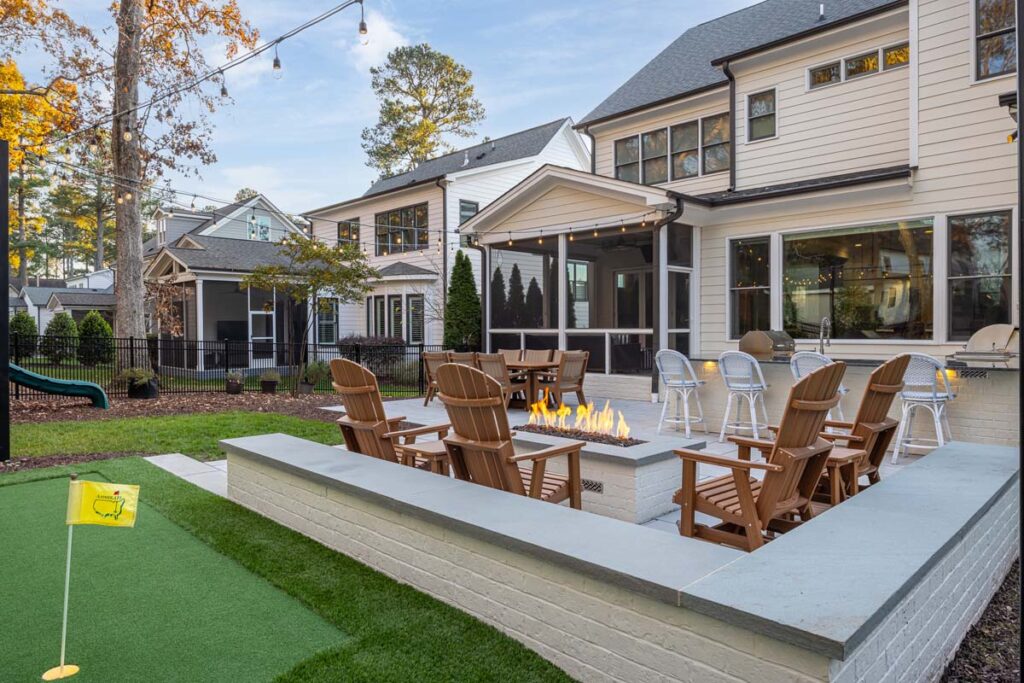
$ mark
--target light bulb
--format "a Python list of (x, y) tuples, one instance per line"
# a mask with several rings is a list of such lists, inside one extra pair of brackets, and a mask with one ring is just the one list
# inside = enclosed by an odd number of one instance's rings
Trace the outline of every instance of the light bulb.
[(220, 90), (220, 96), (223, 97), (228, 97), (228, 91), (225, 84), (222, 83)]
[(117, 196), (116, 201), (117, 204), (123, 204), (124, 199), (120, 196)]
[(124, 196), (125, 200), (130, 201), (132, 198), (132, 193), (130, 192), (126, 192)]
[(123, 140), (127, 142), (132, 140), (132, 135), (131, 131), (126, 130), (123, 134)]
[(276, 80), (280, 80), (283, 75), (281, 64), (279, 57), (275, 56), (273, 62), (273, 76)]
[(98, 152), (98, 147), (96, 143), (90, 143), (88, 148), (90, 153), (94, 154)]

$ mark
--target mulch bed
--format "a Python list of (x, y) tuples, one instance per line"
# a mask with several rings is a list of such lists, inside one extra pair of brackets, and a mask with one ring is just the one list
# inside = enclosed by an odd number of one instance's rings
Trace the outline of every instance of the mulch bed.
[(647, 441), (633, 438), (622, 439), (611, 435), (597, 434), (574, 429), (554, 429), (540, 425), (525, 424), (511, 428), (516, 431), (530, 432), (565, 438), (585, 441), (615, 446), (626, 447), (643, 444)]
[(30, 457), (14, 458), (0, 463), (0, 474), (24, 470), (28, 470), (69, 465), (94, 461), (133, 456), (136, 453), (118, 452), (112, 453), (100, 453), (69, 455), (60, 455), (40, 457)]
[(163, 394), (160, 398), (151, 400), (111, 399), (111, 408), (107, 410), (94, 409), (88, 400), (11, 400), (11, 424), (58, 421), (101, 420), (134, 417), (147, 417), (186, 413), (203, 413), (232, 411), (273, 412), (308, 419), (330, 422), (336, 421), (338, 415), (319, 408), (341, 404), (340, 398), (335, 394), (326, 393), (294, 396), (286, 393), (268, 394), (249, 392), (238, 395), (211, 392), (194, 394)]
[(984, 682), (989, 683), (1012, 683), (1020, 681), (1020, 563), (1018, 559), (978, 621), (969, 631), (954, 658), (947, 668), (942, 679), (944, 683)]

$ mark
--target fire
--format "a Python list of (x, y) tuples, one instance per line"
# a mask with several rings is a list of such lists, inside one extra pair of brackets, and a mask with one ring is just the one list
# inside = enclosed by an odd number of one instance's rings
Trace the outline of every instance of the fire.
[(621, 411), (614, 411), (610, 405), (610, 401), (606, 401), (604, 408), (598, 411), (593, 402), (578, 406), (573, 424), (569, 425), (569, 419), (572, 414), (572, 409), (563, 403), (553, 410), (548, 407), (548, 395), (546, 391), (544, 397), (541, 401), (531, 404), (528, 424), (537, 425), (559, 430), (568, 430), (573, 429), (589, 433), (613, 436), (620, 439), (629, 439), (630, 429)]

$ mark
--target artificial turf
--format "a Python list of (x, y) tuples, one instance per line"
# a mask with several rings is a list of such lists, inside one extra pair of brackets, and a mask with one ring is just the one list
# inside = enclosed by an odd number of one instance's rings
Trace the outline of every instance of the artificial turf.
[[(293, 668), (277, 677), (277, 681), (568, 681), (564, 673), (518, 643), (472, 617), (216, 495), (205, 492), (137, 458), (128, 458), (0, 475), (0, 515), (7, 507), (9, 485), (76, 472), (92, 472), (118, 483), (139, 483), (146, 506), (136, 530), (95, 528), (96, 533), (133, 534), (142, 529), (143, 516), (156, 517), (149, 508), (184, 529), (207, 546), (289, 594), (338, 629), (336, 645), (295, 663)], [(60, 583), (30, 592), (25, 584), (8, 580), (11, 574), (23, 575), (37, 563), (53, 564), (60, 576), (65, 538), (2, 554), (0, 581), (0, 623), (8, 624), (0, 654), (1, 672), (6, 651), (37, 648), (16, 625), (33, 616), (33, 606), (47, 604), (60, 595)], [(182, 660), (184, 653), (162, 660), (160, 669), (143, 677), (119, 675), (106, 680), (189, 681), (255, 681), (267, 678), (211, 675)], [(141, 642), (179, 637), (163, 624), (159, 610), (152, 609), (156, 626), (140, 635)], [(51, 667), (57, 641), (48, 626), (42, 647), (42, 668)], [(169, 575), (160, 589), (172, 596), (191, 587), (179, 575)], [(249, 654), (256, 643), (237, 651), (223, 652), (223, 659)], [(228, 627), (247, 633), (250, 623), (239, 628), (226, 625), (213, 639), (221, 639)], [(290, 624), (278, 633), (290, 629), (301, 634), (304, 627)], [(33, 662), (32, 677), (42, 673), (38, 663)], [(170, 599), (161, 610), (172, 610), (177, 603)], [(134, 605), (122, 604), (118, 608), (130, 611)], [(54, 503), (62, 516), (63, 501)], [(127, 582), (133, 578), (116, 570)]]

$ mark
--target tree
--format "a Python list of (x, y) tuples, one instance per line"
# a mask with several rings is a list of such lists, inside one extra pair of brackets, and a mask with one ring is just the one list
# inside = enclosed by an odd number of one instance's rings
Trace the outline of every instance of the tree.
[(38, 339), (38, 330), (35, 319), (25, 311), (20, 311), (10, 318), (9, 326), (12, 342), (16, 339), (16, 344), (12, 344), (14, 348), (14, 354), (17, 359), (31, 357), (36, 351)]
[(507, 298), (505, 280), (500, 265), (494, 269), (491, 280), (490, 299), (492, 315), (491, 327), (500, 329), (507, 327)]
[(444, 322), (444, 344), (446, 348), (465, 347), (473, 349), (479, 348), (481, 337), (481, 304), (473, 274), (471, 259), (459, 249), (456, 253), (448, 291)]
[[(280, 256), (275, 262), (259, 266), (242, 280), (243, 287), (267, 291), (276, 291), (278, 295), (299, 305), (313, 304), (315, 314), (330, 312), (334, 299), (340, 305), (361, 301), (364, 295), (371, 290), (370, 282), (379, 279), (379, 273), (369, 265), (367, 257), (355, 243), (336, 245), (294, 234), (285, 237), (279, 244)], [(301, 377), (304, 373), (305, 358), (304, 351), (289, 357), (293, 377)], [(303, 325), (299, 349), (305, 349), (316, 315), (309, 315)], [(285, 329), (290, 329), (292, 321), (287, 320), (288, 313), (286, 308)], [(297, 392), (297, 383), (292, 389)]]
[(506, 324), (511, 328), (516, 328), (524, 326), (527, 320), (525, 311), (526, 303), (521, 273), (517, 263), (513, 265), (509, 280), (508, 294), (507, 317)]
[(379, 102), (378, 123), (362, 132), (362, 146), (368, 157), (367, 165), (378, 170), (383, 177), (411, 169), (418, 163), (452, 148), (443, 140), (447, 134), (465, 138), (475, 134), (474, 126), (484, 119), (484, 108), (474, 95), (474, 87), (471, 82), (472, 73), (449, 56), (435, 50), (427, 44), (398, 47), (391, 51), (383, 65), (371, 68), (371, 86)]
[(259, 193), (254, 189), (247, 187), (243, 187), (236, 192), (234, 196), (234, 202), (243, 202), (254, 197), (258, 196)]
[(77, 325), (71, 316), (65, 312), (58, 312), (47, 325), (41, 345), (41, 351), (51, 364), (58, 365), (64, 360), (74, 357), (78, 339)]
[(108, 322), (96, 311), (89, 311), (81, 322), (78, 332), (79, 342), (77, 352), (78, 359), (81, 364), (87, 366), (93, 366), (112, 362), (114, 357), (113, 336), (112, 329)]
[(527, 290), (525, 300), (525, 312), (526, 320), (524, 326), (531, 328), (539, 328), (543, 327), (543, 316), (544, 298), (537, 281), (536, 277), (531, 277)]

